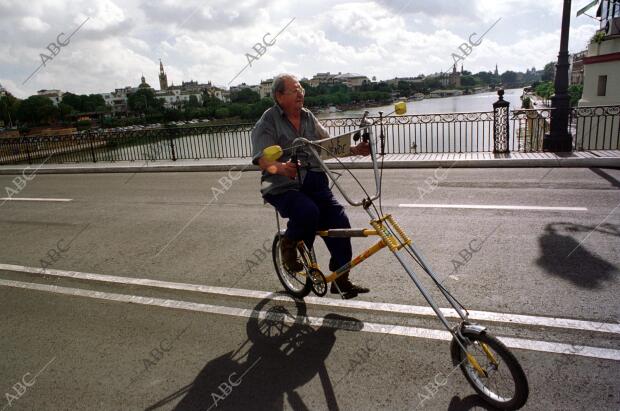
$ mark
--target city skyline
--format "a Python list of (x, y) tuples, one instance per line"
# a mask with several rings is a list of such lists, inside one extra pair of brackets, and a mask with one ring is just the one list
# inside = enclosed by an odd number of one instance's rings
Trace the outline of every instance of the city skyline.
[[(317, 72), (353, 72), (383, 80), (446, 71), (454, 61), (454, 54), (462, 56), (465, 69), (472, 72), (492, 71), (497, 63), (501, 70), (525, 71), (533, 66), (540, 70), (547, 62), (556, 60), (559, 42), (561, 2), (546, 1), (494, 2), (483, 0), (472, 2), (436, 1), (432, 3), (409, 1), (341, 2), (337, 4), (322, 2), (293, 6), (285, 1), (243, 2), (232, 8), (223, 2), (216, 1), (205, 6), (195, 3), (179, 6), (166, 2), (156, 5), (135, 0), (121, 3), (111, 0), (99, 0), (88, 3), (77, 0), (62, 13), (58, 12), (60, 2), (54, 6), (35, 0), (26, 6), (13, 0), (0, 5), (0, 20), (6, 28), (7, 40), (0, 47), (0, 84), (17, 97), (24, 98), (42, 89), (57, 89), (82, 94), (101, 93), (138, 84), (141, 73), (154, 88), (158, 86), (159, 58), (165, 63), (169, 84), (192, 80), (228, 88), (228, 82), (247, 65), (232, 84), (256, 84), (281, 72), (291, 72), (310, 79)], [(598, 26), (597, 22), (585, 16), (572, 19), (569, 50), (573, 52), (581, 51)], [(477, 41), (486, 30), (486, 36), (465, 55), (462, 43)], [(44, 59), (46, 64), (23, 85), (25, 80)], [(68, 36), (82, 23), (83, 27), (68, 40)], [(582, 4), (574, 1), (573, 15)], [(42, 54), (53, 57), (46, 61)]]

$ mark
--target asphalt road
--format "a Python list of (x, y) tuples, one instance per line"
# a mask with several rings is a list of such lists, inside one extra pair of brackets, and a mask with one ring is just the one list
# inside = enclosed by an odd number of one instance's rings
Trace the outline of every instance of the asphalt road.
[[(0, 203), (0, 317), (3, 360), (0, 364), (0, 411), (15, 409), (163, 409), (426, 409), (449, 410), (492, 409), (480, 402), (458, 369), (453, 368), (441, 324), (425, 310), (428, 305), (389, 251), (381, 251), (352, 272), (352, 279), (372, 288), (371, 294), (345, 301), (329, 296), (296, 302), (273, 292), (282, 291), (270, 260), (270, 243), (276, 230), (275, 213), (258, 195), (258, 172), (174, 173), (39, 175), (20, 188), (12, 176), (0, 176), (1, 195), (14, 199)], [(427, 258), (441, 280), (471, 312), (473, 317), (510, 346), (526, 371), (530, 386), (529, 410), (620, 410), (620, 282), (620, 169), (512, 169), (386, 170), (383, 177), (382, 211), (393, 214)], [(287, 312), (296, 323), (270, 323), (256, 313), (267, 311)], [(364, 209), (347, 208), (353, 226), (366, 227), (369, 219)], [(364, 169), (355, 172), (366, 186), (373, 185), (372, 173)], [(354, 252), (360, 252), (374, 240), (354, 239)], [(354, 181), (345, 175), (339, 180), (359, 198)], [(319, 243), (320, 260), (326, 266), (325, 248)]]

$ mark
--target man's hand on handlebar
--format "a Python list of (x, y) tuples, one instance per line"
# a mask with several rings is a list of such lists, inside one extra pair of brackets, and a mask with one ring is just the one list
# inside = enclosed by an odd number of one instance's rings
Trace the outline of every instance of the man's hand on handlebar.
[(367, 142), (362, 142), (353, 147), (352, 146), (350, 150), (352, 155), (356, 155), (365, 156), (370, 155), (371, 152), (369, 143)]
[(259, 167), (264, 170), (271, 174), (276, 174), (286, 176), (291, 179), (295, 179), (297, 175), (297, 165), (289, 160), (288, 162), (284, 163), (277, 161), (270, 161), (265, 159), (261, 157), (259, 160)]

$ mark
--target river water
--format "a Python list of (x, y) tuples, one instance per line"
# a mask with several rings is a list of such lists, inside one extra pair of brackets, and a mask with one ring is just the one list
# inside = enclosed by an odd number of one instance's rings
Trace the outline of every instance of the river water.
[[(493, 110), (492, 104), (499, 99), (496, 91), (477, 94), (438, 98), (431, 98), (418, 101), (407, 101), (407, 114), (451, 113), (476, 112), (489, 112)], [(378, 111), (383, 111), (384, 115), (391, 113), (394, 109), (393, 105), (374, 107), (366, 109), (363, 108), (333, 113), (318, 113), (317, 118), (357, 117), (362, 115), (365, 110), (369, 111), (371, 116), (378, 116)], [(505, 90), (504, 99), (510, 103), (510, 109), (521, 109), (521, 104), (520, 96), (523, 94), (523, 88)]]
[[(488, 114), (481, 119), (464, 121), (434, 116), (429, 120), (384, 126), (386, 153), (460, 152), (492, 151), (492, 122)], [(188, 159), (251, 156), (250, 131), (244, 131), (209, 134), (197, 134), (174, 139), (175, 158)], [(407, 115), (422, 114), (492, 112), (492, 104), (499, 99), (496, 92), (487, 92), (479, 94), (411, 101), (407, 103)], [(173, 158), (170, 144), (166, 138), (164, 141), (150, 143), (137, 142), (121, 147), (95, 149), (98, 161), (139, 160), (160, 160)], [(363, 109), (353, 110), (331, 113), (316, 113), (319, 119), (335, 119), (349, 117), (358, 118), (364, 113)], [(505, 91), (504, 97), (510, 104), (510, 109), (521, 108), (520, 97), (523, 89), (510, 89)], [(357, 123), (350, 122), (345, 126), (332, 125), (328, 127), (331, 136), (352, 130)], [(393, 105), (368, 108), (371, 117), (377, 116), (380, 110), (386, 115), (393, 111)], [(380, 128), (374, 125), (373, 132), (376, 137), (380, 135)], [(85, 161), (89, 161), (90, 153), (85, 153)]]

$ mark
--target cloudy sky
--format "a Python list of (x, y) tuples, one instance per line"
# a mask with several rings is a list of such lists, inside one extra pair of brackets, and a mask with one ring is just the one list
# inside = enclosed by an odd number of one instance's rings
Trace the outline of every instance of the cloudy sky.
[[(562, 0), (376, 0), (372, 1), (200, 0), (0, 0), (0, 84), (16, 96), (24, 98), (40, 89), (58, 89), (82, 94), (106, 92), (121, 87), (138, 85), (142, 72), (151, 86), (158, 88), (159, 58), (164, 63), (169, 83), (194, 80), (225, 86), (249, 63), (246, 54), (258, 55), (251, 48), (265, 38), (268, 42), (289, 23), (269, 48), (231, 83), (255, 84), (280, 72), (289, 72), (309, 77), (318, 72), (354, 72), (381, 79), (445, 71), (453, 62), (452, 53), (460, 53), (458, 47), (474, 33), (473, 41), (498, 22), (464, 61), (465, 69), (470, 71), (491, 70), (498, 64), (500, 71), (543, 67), (545, 63), (556, 59), (559, 46)], [(576, 11), (590, 0), (574, 0), (571, 16), (570, 52), (581, 51), (598, 26), (596, 21), (585, 16), (575, 17)], [(85, 23), (58, 52), (28, 82), (24, 82), (42, 63), (41, 54), (53, 55), (45, 48), (58, 38), (63, 42), (81, 23)]]

